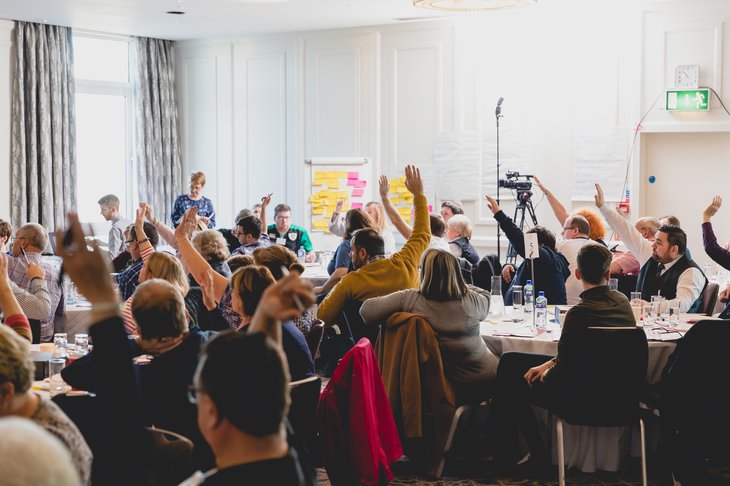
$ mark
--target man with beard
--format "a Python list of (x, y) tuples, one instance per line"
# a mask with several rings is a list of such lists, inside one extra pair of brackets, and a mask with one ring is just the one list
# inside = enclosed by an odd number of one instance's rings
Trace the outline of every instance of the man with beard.
[(318, 317), (328, 325), (340, 323), (343, 309), (351, 302), (362, 302), (370, 298), (386, 295), (396, 291), (417, 287), (419, 283), (419, 261), (431, 238), (428, 208), (420, 172), (416, 167), (408, 165), (405, 170), (407, 189), (414, 195), (415, 217), (413, 231), (402, 249), (389, 257), (385, 257), (383, 237), (375, 230), (364, 228), (354, 232), (351, 242), (350, 258), (356, 270), (349, 273), (340, 280), (318, 307)]
[(686, 253), (686, 233), (676, 225), (662, 225), (656, 233), (654, 243), (647, 240), (625, 219), (618, 212), (611, 209), (604, 203), (604, 197), (600, 185), (596, 184), (595, 203), (613, 230), (617, 232), (628, 249), (635, 255), (641, 266), (637, 284), (637, 291), (641, 291), (644, 305), (648, 305), (652, 295), (661, 295), (664, 299), (660, 306), (660, 312), (664, 313), (673, 303), (678, 303), (680, 312), (697, 312), (700, 305), (701, 295), (708, 281), (699, 267)]

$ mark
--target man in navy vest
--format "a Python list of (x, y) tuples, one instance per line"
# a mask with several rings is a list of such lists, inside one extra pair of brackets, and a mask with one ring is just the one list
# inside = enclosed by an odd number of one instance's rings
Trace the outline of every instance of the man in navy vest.
[(636, 289), (642, 293), (642, 299), (647, 306), (653, 295), (661, 295), (665, 299), (661, 305), (661, 312), (665, 312), (672, 303), (678, 303), (680, 312), (697, 312), (700, 306), (701, 294), (708, 282), (700, 268), (687, 254), (685, 231), (675, 225), (663, 225), (657, 231), (654, 242), (648, 241), (625, 219), (621, 215), (604, 204), (604, 197), (600, 185), (596, 184), (595, 203), (613, 230), (617, 232), (628, 249), (635, 255), (641, 266)]

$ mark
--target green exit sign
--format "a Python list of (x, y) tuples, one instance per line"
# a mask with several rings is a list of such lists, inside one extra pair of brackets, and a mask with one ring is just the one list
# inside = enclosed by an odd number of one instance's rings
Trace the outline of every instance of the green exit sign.
[(693, 90), (671, 90), (666, 92), (666, 111), (709, 111), (709, 103), (710, 89), (695, 89)]

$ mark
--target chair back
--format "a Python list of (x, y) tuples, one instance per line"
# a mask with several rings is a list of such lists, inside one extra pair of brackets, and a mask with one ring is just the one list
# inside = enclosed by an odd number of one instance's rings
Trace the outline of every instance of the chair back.
[(581, 346), (568, 356), (570, 363), (561, 385), (565, 387), (564, 392), (571, 394), (571, 399), (566, 401), (565, 410), (555, 410), (566, 422), (577, 425), (600, 426), (614, 426), (631, 424), (637, 420), (639, 415), (639, 403), (646, 390), (646, 380), (648, 360), (648, 345), (645, 332), (640, 327), (589, 327), (581, 332)]
[(178, 484), (190, 476), (195, 470), (193, 459), (193, 442), (185, 436), (169, 430), (152, 427), (147, 427), (147, 431), (152, 438), (153, 450), (150, 472), (156, 484)]
[(462, 276), (466, 283), (472, 285), (474, 284), (473, 277), (473, 266), (469, 261), (462, 257), (457, 257)]
[(610, 277), (616, 278), (618, 282), (618, 291), (622, 293), (629, 299), (631, 298), (631, 293), (636, 291), (638, 276), (634, 275), (613, 275)]
[[(381, 326), (373, 324), (366, 325), (360, 314), (360, 309), (362, 305), (362, 301), (348, 301), (343, 308), (343, 317), (354, 343), (358, 343), (361, 338), (368, 338), (373, 346), (376, 340)], [(346, 333), (345, 329), (342, 333)]]
[(485, 289), (491, 288), (491, 277), (495, 275), (501, 275), (501, 265), (496, 254), (490, 254), (485, 256), (473, 267), (472, 274), (473, 284), (478, 287)]
[(325, 324), (322, 320), (317, 319), (313, 323), (308, 334), (306, 336), (306, 340), (313, 360), (316, 359), (323, 336)]
[(316, 418), (317, 410), (321, 389), (321, 378), (316, 375), (304, 379), (290, 383), (290, 389), (291, 403), (288, 415), (288, 419), (295, 433), (300, 439), (304, 443), (309, 447), (311, 447), (316, 431)]
[(701, 295), (701, 299), (700, 308), (698, 312), (706, 315), (711, 316), (715, 307), (719, 291), (719, 284), (715, 283), (708, 283), (703, 291)]

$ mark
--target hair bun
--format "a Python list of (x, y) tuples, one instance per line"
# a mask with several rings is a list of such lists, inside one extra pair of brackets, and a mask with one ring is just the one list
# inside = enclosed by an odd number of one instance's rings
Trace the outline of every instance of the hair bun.
[(303, 274), (305, 270), (305, 268), (302, 264), (298, 262), (294, 262), (289, 266), (289, 270), (298, 272), (299, 274)]

